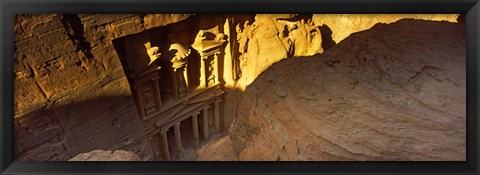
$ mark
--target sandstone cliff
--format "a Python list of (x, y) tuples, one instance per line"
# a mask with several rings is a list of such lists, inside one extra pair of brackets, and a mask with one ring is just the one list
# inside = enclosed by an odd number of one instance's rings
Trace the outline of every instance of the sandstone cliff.
[(112, 42), (116, 38), (144, 31), (154, 27), (163, 26), (184, 20), (191, 15), (175, 15), (93, 14), (65, 15), (54, 14), (50, 15), (16, 15), (15, 20), (15, 44), (14, 83), (15, 151), (14, 155), (16, 160), (33, 160), (37, 161), (54, 160), (67, 160), (77, 154), (97, 149), (120, 149), (131, 150), (146, 160), (152, 159), (151, 150), (136, 111), (129, 85), (123, 69)]
[(82, 153), (68, 160), (71, 161), (140, 161), (140, 158), (134, 153), (130, 151), (120, 150), (111, 151), (99, 150), (96, 150), (85, 153)]
[[(121, 61), (122, 57), (131, 57), (138, 60), (147, 55), (145, 51), (146, 43), (167, 46), (162, 37), (174, 32), (181, 43), (187, 46), (192, 44), (200, 30), (215, 36), (223, 35), (227, 41), (224, 54), (220, 55), (222, 82), (225, 88), (223, 127), (227, 129), (232, 126), (231, 135), (200, 150), (201, 160), (258, 159), (310, 159), (308, 155), (320, 150), (313, 146), (318, 142), (325, 157), (344, 159), (370, 159), (376, 156), (382, 156), (387, 159), (412, 159), (402, 154), (418, 153), (421, 148), (436, 153), (452, 154), (455, 160), (463, 158), (451, 150), (453, 141), (445, 141), (446, 147), (428, 147), (424, 145), (436, 143), (423, 138), (441, 133), (437, 140), (448, 140), (442, 133), (456, 137), (459, 145), (464, 147), (465, 130), (459, 127), (465, 116), (465, 72), (454, 72), (465, 63), (463, 30), (455, 28), (456, 24), (428, 22), (402, 22), (392, 25), (377, 25), (373, 31), (352, 34), (367, 29), (378, 23), (390, 23), (405, 18), (449, 21), (454, 23), (458, 15), (290, 15), (241, 14), (204, 15), (160, 14), (53, 14), (49, 15), (15, 15), (14, 105), (15, 151), (15, 160), (67, 160), (80, 153), (99, 149), (132, 151), (143, 160), (152, 160), (154, 156), (145, 128), (139, 118), (126, 72), (128, 68)], [(387, 154), (397, 155), (381, 149), (365, 155), (351, 156), (359, 152), (375, 148), (387, 142), (391, 145), (403, 145), (395, 150), (405, 153), (394, 156), (383, 156)], [(364, 133), (357, 137), (357, 143), (348, 143), (344, 130), (356, 123), (368, 125), (353, 131)], [(379, 132), (379, 139), (374, 143), (362, 141), (375, 130)], [(297, 119), (291, 117), (304, 115), (305, 128), (294, 125)], [(277, 62), (290, 57), (312, 56), (324, 52), (321, 56), (289, 59), (272, 67)], [(426, 156), (419, 154), (420, 159), (441, 159), (443, 155)], [(274, 112), (264, 113), (263, 109), (275, 110), (279, 109), (291, 111), (279, 114)], [(368, 129), (380, 121), (387, 123), (383, 128)], [(460, 59), (451, 66), (441, 60), (449, 60), (454, 57)], [(322, 138), (314, 143), (299, 142), (310, 138)], [(432, 130), (422, 130), (422, 125), (433, 124)], [(283, 75), (278, 77), (268, 77), (277, 70)], [(260, 79), (255, 79), (266, 70), (270, 71)], [(342, 117), (351, 114), (359, 117), (354, 119)], [(399, 104), (407, 106), (399, 109), (392, 108)], [(293, 157), (296, 149), (305, 150)], [(375, 81), (373, 77), (383, 77), (382, 81)], [(397, 140), (387, 140), (391, 136), (398, 136)], [(355, 36), (343, 41), (350, 33)], [(315, 125), (316, 130), (306, 129)], [(230, 125), (236, 116), (238, 121)], [(327, 129), (318, 130), (317, 125)], [(253, 151), (258, 146), (260, 153)], [(388, 93), (378, 95), (376, 91)], [(413, 27), (406, 29), (410, 23)], [(317, 62), (305, 60), (322, 60)], [(396, 125), (400, 121), (405, 124)]]
[[(237, 109), (237, 101), (247, 86), (255, 80), (257, 76), (267, 69), (273, 64), (283, 59), (295, 56), (310, 56), (321, 53), (338, 43), (350, 35), (354, 33), (370, 29), (374, 25), (380, 23), (391, 23), (403, 19), (420, 19), (436, 21), (443, 21), (456, 22), (459, 15), (455, 14), (361, 14), (315, 14), (311, 15), (275, 14), (258, 14), (253, 16), (248, 16), (233, 15), (234, 21), (231, 27), (237, 29), (231, 36), (236, 38), (237, 42), (233, 41), (234, 46), (238, 43), (238, 47), (232, 47), (232, 69), (225, 64), (225, 71), (234, 70), (230, 73), (226, 71), (225, 76), (225, 87), (237, 90), (227, 93), (226, 99), (235, 103), (227, 104), (226, 109), (227, 116), (234, 116)], [(227, 117), (224, 124), (228, 127), (234, 117)]]
[(241, 101), (236, 118), (231, 127), (229, 135), (218, 142), (197, 152), (200, 160), (217, 160), (221, 157), (232, 160), (466, 160), (466, 50), (465, 25), (457, 23), (424, 21), (420, 20), (402, 20), (392, 24), (377, 24), (372, 29), (354, 34), (319, 55), (308, 57), (289, 58), (276, 63), (260, 75), (253, 83), (248, 86)]
[(380, 23), (391, 23), (403, 19), (419, 19), (435, 21), (442, 21), (457, 22), (458, 14), (391, 14), (387, 15), (383, 14), (322, 14), (304, 15), (282, 14), (256, 14), (253, 19), (241, 21), (238, 25), (237, 38), (240, 44), (239, 51), (245, 53), (240, 56), (241, 66), (243, 69), (242, 74), (245, 82), (245, 86), (254, 81), (256, 77), (274, 63), (286, 58), (294, 56), (309, 56), (320, 53), (354, 33), (370, 29), (374, 25)]

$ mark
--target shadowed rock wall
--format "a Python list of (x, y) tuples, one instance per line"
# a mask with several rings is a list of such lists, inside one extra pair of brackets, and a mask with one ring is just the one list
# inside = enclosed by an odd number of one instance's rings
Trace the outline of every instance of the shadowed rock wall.
[(144, 135), (142, 126), (137, 114), (128, 82), (112, 43), (113, 39), (140, 32), (148, 29), (173, 23), (186, 19), (190, 15), (53, 15), (16, 15), (15, 20), (15, 62), (14, 66), (15, 76), (14, 106), (15, 122), (15, 160), (67, 160), (77, 154), (95, 149), (105, 149), (112, 150), (121, 149), (133, 151), (144, 159), (151, 159), (151, 150)]

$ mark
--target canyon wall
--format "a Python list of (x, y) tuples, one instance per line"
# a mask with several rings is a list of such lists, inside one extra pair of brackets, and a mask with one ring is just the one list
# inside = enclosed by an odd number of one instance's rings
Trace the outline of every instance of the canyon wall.
[(457, 22), (458, 14), (395, 14), (383, 15), (361, 14), (315, 14), (312, 16), (312, 20), (315, 25), (320, 27), (324, 33), (331, 33), (331, 38), (333, 42), (338, 43), (353, 33), (369, 29), (373, 26), (378, 23), (383, 23), (387, 24), (395, 22), (401, 19), (418, 19), (434, 21), (440, 21)]
[(349, 36), (350, 34), (369, 29), (374, 25), (380, 23), (391, 23), (403, 19), (419, 19), (435, 21), (440, 21), (457, 22), (458, 14), (391, 14), (387, 15), (371, 14), (319, 14), (309, 15), (257, 14), (253, 19), (237, 22), (237, 39), (240, 46), (238, 50), (242, 53), (239, 57), (242, 69), (241, 74), (244, 82), (239, 84), (245, 87), (237, 87), (243, 89), (251, 83), (260, 74), (274, 63), (285, 58), (303, 56), (311, 56), (320, 53)]
[(458, 23), (425, 21), (420, 20), (401, 20), (392, 24), (377, 24), (369, 30), (353, 34), (319, 55), (286, 59), (274, 64), (247, 87), (235, 120), (231, 126), (229, 135), (197, 152), (200, 160), (270, 160), (441, 160), (462, 161), (466, 160), (466, 51), (465, 23)]
[(233, 70), (232, 73), (225, 72), (225, 88), (231, 89), (225, 98), (233, 103), (226, 104), (225, 109), (226, 113), (225, 126), (229, 126), (235, 117), (237, 110), (237, 104), (247, 86), (251, 84), (261, 73), (269, 68), (273, 64), (288, 57), (310, 56), (321, 53), (347, 37), (351, 34), (369, 29), (374, 25), (380, 23), (391, 23), (401, 19), (419, 19), (435, 21), (440, 21), (457, 22), (458, 14), (381, 14), (322, 14), (304, 15), (282, 14), (259, 14), (255, 15), (235, 15), (231, 16), (232, 20), (230, 28), (231, 32), (235, 27), (235, 32), (231, 37), (237, 40), (231, 40), (233, 47), (231, 61), (226, 59), (225, 63), (232, 62), (231, 66), (226, 65), (225, 70)]
[(186, 19), (189, 15), (59, 15), (16, 15), (15, 20), (15, 55), (14, 66), (15, 76), (14, 80), (15, 154), (15, 160), (67, 160), (77, 154), (97, 149), (121, 149), (133, 151), (145, 160), (151, 159), (151, 150), (143, 131), (133, 100), (129, 84), (126, 78), (120, 61), (112, 43), (114, 39), (156, 27), (178, 22)]
[[(195, 40), (200, 30), (216, 35), (224, 34), (227, 41), (224, 54), (220, 56), (222, 62), (222, 84), (225, 88), (223, 128), (237, 130), (238, 121), (231, 125), (240, 110), (238, 106), (247, 88), (261, 74), (275, 63), (289, 57), (310, 56), (324, 52), (353, 33), (368, 29), (378, 23), (391, 23), (403, 18), (455, 21), (458, 15), (285, 15), (243, 14), (204, 15), (160, 14), (92, 14), (66, 15), (53, 14), (49, 15), (15, 15), (14, 105), (15, 131), (15, 160), (67, 160), (80, 153), (98, 149), (111, 150), (121, 149), (134, 152), (143, 160), (153, 160), (153, 154), (135, 106), (129, 82), (125, 74), (125, 68), (121, 63), (122, 51), (116, 44), (128, 42), (133, 49), (140, 48), (138, 52), (145, 55), (144, 44), (150, 39), (162, 41), (161, 37), (167, 33), (175, 33), (181, 43), (190, 46)], [(221, 147), (222, 143), (232, 144), (228, 137), (215, 145)], [(239, 157), (239, 147), (235, 153), (227, 157)], [(147, 40), (142, 40), (137, 36), (147, 36)]]

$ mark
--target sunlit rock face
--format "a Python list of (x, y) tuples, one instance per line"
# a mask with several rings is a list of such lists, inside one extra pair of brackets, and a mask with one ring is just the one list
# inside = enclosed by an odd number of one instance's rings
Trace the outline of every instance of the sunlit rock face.
[(82, 153), (68, 160), (71, 161), (140, 161), (140, 160), (139, 156), (134, 153), (130, 151), (121, 150), (109, 151), (99, 150), (96, 150), (85, 153)]
[[(369, 29), (374, 25), (378, 23), (391, 23), (401, 19), (409, 18), (416, 19), (456, 22), (459, 14), (436, 14), (432, 15), (426, 14), (391, 14), (387, 15), (375, 14), (321, 14), (305, 15), (283, 14), (258, 14), (256, 15), (234, 15), (232, 20), (231, 31), (235, 28), (235, 32), (230, 36), (237, 39), (232, 42), (232, 48), (231, 52), (232, 62), (231, 69), (226, 67), (225, 79), (227, 87), (240, 90), (227, 93), (226, 98), (230, 101), (236, 101), (231, 104), (226, 104), (226, 110), (227, 116), (234, 116), (237, 109), (237, 102), (242, 91), (260, 75), (264, 71), (268, 69), (271, 65), (285, 58), (303, 56), (311, 56), (320, 53), (338, 43), (353, 33)], [(228, 117), (225, 122), (228, 127), (234, 117)]]
[(373, 26), (378, 23), (385, 23), (387, 24), (395, 22), (401, 19), (418, 19), (436, 21), (440, 21), (457, 22), (458, 14), (393, 14), (387, 15), (365, 14), (313, 14), (312, 19), (313, 23), (321, 28), (322, 32), (327, 33), (331, 33), (331, 37), (332, 41), (338, 43), (353, 33), (369, 29)]
[(240, 85), (248, 86), (260, 74), (274, 63), (286, 58), (297, 56), (309, 56), (320, 53), (327, 49), (336, 43), (338, 43), (353, 33), (369, 29), (374, 25), (378, 23), (390, 23), (406, 18), (427, 20), (456, 22), (459, 15), (451, 14), (437, 14), (433, 15), (405, 14), (380, 15), (370, 14), (337, 14), (292, 15), (276, 14), (272, 15), (262, 14), (256, 14), (253, 20), (243, 22), (240, 32), (237, 32), (237, 36), (248, 38), (239, 40), (240, 46), (245, 45), (245, 48), (240, 47), (240, 52), (246, 52), (240, 56), (241, 66), (243, 69), (242, 74), (244, 79), (240, 81)]
[(239, 107), (237, 116), (231, 127), (229, 136), (224, 145), (236, 155), (231, 160), (466, 160), (466, 50), (465, 25), (457, 23), (424, 21), (420, 20), (401, 20), (392, 24), (378, 24), (369, 30), (353, 34), (321, 55), (285, 59), (273, 65), (259, 76), (246, 90)]
[(128, 15), (90, 14), (68, 15), (52, 14), (54, 15), (16, 15), (14, 24), (15, 38), (14, 82), (15, 148), (14, 156), (16, 160), (33, 160), (37, 161), (54, 160), (67, 160), (77, 154), (97, 149), (123, 149), (133, 151), (145, 160), (152, 159), (151, 150), (136, 111), (130, 87), (112, 42), (116, 38), (140, 32), (155, 27), (162, 26), (182, 21), (191, 15)]
[(15, 19), (15, 62), (14, 66), (15, 76), (15, 84), (19, 85), (15, 90), (15, 111), (16, 116), (45, 107), (46, 102), (58, 101), (72, 95), (71, 92), (77, 92), (82, 89), (86, 89), (97, 84), (106, 77), (112, 76), (116, 78), (123, 74), (122, 67), (113, 47), (112, 40), (116, 38), (140, 32), (152, 28), (178, 22), (185, 19), (190, 15), (157, 15), (97, 14), (61, 15), (56, 14), (52, 15), (18, 15)]
[(242, 75), (244, 76), (246, 84), (250, 84), (258, 75), (269, 67), (274, 63), (282, 59), (294, 56), (301, 56), (312, 55), (323, 52), (323, 49), (321, 44), (322, 40), (320, 30), (312, 23), (311, 16), (305, 15), (255, 15), (255, 21), (250, 25), (246, 25), (240, 36), (244, 37), (248, 37), (248, 43), (246, 43), (246, 53), (242, 55), (241, 59), (243, 68)]

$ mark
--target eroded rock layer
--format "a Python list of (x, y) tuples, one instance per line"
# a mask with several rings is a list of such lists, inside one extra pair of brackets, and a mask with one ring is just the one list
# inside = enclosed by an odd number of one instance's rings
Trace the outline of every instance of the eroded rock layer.
[[(377, 24), (370, 30), (354, 34), (319, 56), (291, 58), (280, 61), (261, 74), (247, 89), (239, 107), (237, 116), (230, 129), (230, 136), (224, 141), (225, 149), (231, 149), (236, 156), (224, 155), (235, 160), (466, 160), (466, 52), (465, 25), (456, 23), (424, 21), (420, 20), (402, 20), (392, 24)], [(219, 157), (211, 154), (199, 154), (201, 159), (206, 159)]]

